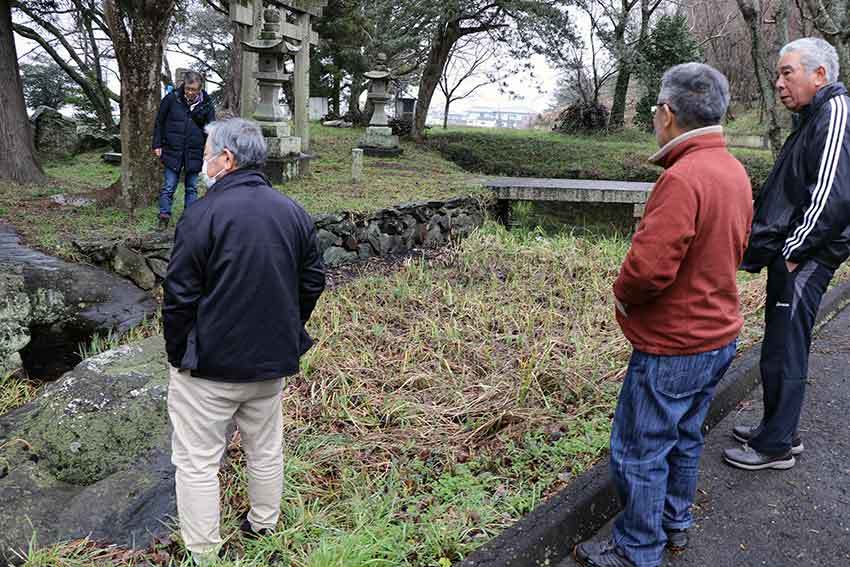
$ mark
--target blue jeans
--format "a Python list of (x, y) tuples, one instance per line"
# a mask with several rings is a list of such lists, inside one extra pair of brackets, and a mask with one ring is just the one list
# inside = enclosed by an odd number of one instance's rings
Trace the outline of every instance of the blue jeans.
[(672, 356), (651, 355), (635, 350), (632, 354), (615, 413), (611, 437), (611, 471), (624, 509), (615, 522), (613, 537), (615, 542), (638, 567), (654, 567), (659, 566), (666, 541), (665, 529), (688, 529), (693, 521), (690, 510), (696, 492), (699, 462), (704, 443), (702, 427), (716, 388), (734, 357), (737, 345), (735, 341), (719, 349), (694, 355)]
[[(183, 169), (175, 170), (165, 167), (164, 174), (164, 183), (161, 189), (159, 200), (159, 215), (165, 217), (170, 217), (174, 193), (176, 192), (179, 181), (180, 174)], [(185, 189), (184, 206), (187, 209), (191, 204), (197, 200), (197, 191), (196, 187), (199, 174), (198, 172), (190, 173), (186, 171), (184, 182)]]

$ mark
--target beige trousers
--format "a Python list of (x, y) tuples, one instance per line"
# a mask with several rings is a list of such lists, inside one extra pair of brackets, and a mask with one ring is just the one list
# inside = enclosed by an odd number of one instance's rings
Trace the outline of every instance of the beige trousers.
[(172, 442), (172, 462), (176, 467), (176, 495), (181, 534), (187, 549), (194, 553), (207, 553), (217, 548), (222, 541), (219, 529), (220, 511), (218, 472), (221, 459), (226, 446), (226, 429), (234, 418), (240, 431), (242, 447), (247, 459), (248, 492), (251, 508), (248, 517), (253, 529), (275, 528), (280, 512), (283, 476), (281, 392), (283, 379), (246, 383), (229, 383), (197, 378), (171, 367), (168, 395), (168, 410), (173, 429)]

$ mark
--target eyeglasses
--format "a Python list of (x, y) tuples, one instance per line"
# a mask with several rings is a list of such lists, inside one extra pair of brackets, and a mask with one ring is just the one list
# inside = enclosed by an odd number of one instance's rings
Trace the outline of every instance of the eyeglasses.
[(654, 105), (650, 107), (650, 113), (654, 115), (661, 106), (667, 106), (671, 113), (675, 114), (676, 112), (675, 110), (669, 103), (665, 102), (658, 102), (657, 105)]

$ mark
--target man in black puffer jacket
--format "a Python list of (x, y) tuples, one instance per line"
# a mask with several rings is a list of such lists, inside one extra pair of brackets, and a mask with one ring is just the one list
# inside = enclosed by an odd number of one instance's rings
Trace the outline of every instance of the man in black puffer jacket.
[(850, 102), (845, 86), (837, 82), (839, 65), (836, 50), (823, 39), (803, 38), (790, 43), (781, 49), (776, 86), (783, 104), (795, 114), (795, 128), (785, 143), (770, 175), (757, 199), (750, 240), (741, 268), (753, 272), (768, 268), (765, 332), (761, 354), (761, 375), (764, 393), (764, 416), (758, 426), (736, 426), (731, 433), (744, 447), (725, 450), (724, 457), (728, 463), (744, 470), (785, 469), (795, 466), (795, 456), (804, 450), (797, 431), (804, 395), (812, 330), (821, 299), (835, 271), (850, 255)]
[(203, 164), (203, 150), (206, 138), (205, 126), (215, 120), (215, 110), (212, 100), (202, 88), (202, 77), (194, 71), (188, 71), (183, 78), (183, 84), (162, 99), (157, 117), (153, 137), (152, 148), (164, 165), (164, 180), (159, 199), (159, 229), (164, 229), (168, 226), (171, 216), (173, 197), (178, 184), (181, 171), (184, 171), (185, 207), (191, 205), (197, 198), (196, 183)]
[(297, 203), (272, 188), (261, 170), (267, 150), (260, 127), (248, 121), (235, 118), (210, 124), (204, 163), (209, 189), (205, 197), (188, 209), (177, 223), (174, 248), (164, 284), (163, 326), (170, 371), (168, 410), (173, 429), (172, 460), (175, 466), (178, 513), (183, 540), (198, 565), (212, 562), (222, 542), (219, 526), (218, 466), (226, 444), (226, 431), (232, 418), (236, 420), (247, 460), (247, 491), (251, 508), (241, 527), (248, 537), (273, 532), (279, 519), (283, 477), (281, 392), (284, 378), (299, 372), (299, 359), (314, 343), (304, 328), (324, 288), (325, 278), (313, 220)]

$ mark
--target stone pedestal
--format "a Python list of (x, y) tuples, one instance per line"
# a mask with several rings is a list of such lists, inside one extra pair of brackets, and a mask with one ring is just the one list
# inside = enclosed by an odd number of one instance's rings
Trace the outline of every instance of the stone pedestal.
[(399, 145), (399, 137), (392, 134), (392, 129), (387, 126), (370, 126), (366, 128), (366, 133), (359, 146), (367, 156), (378, 156), (393, 157), (401, 155), (403, 152)]
[(308, 167), (310, 160), (315, 156), (303, 154), (291, 154), (283, 157), (273, 158), (269, 157), (263, 170), (266, 175), (273, 184), (284, 184), (289, 182), (304, 175)]

